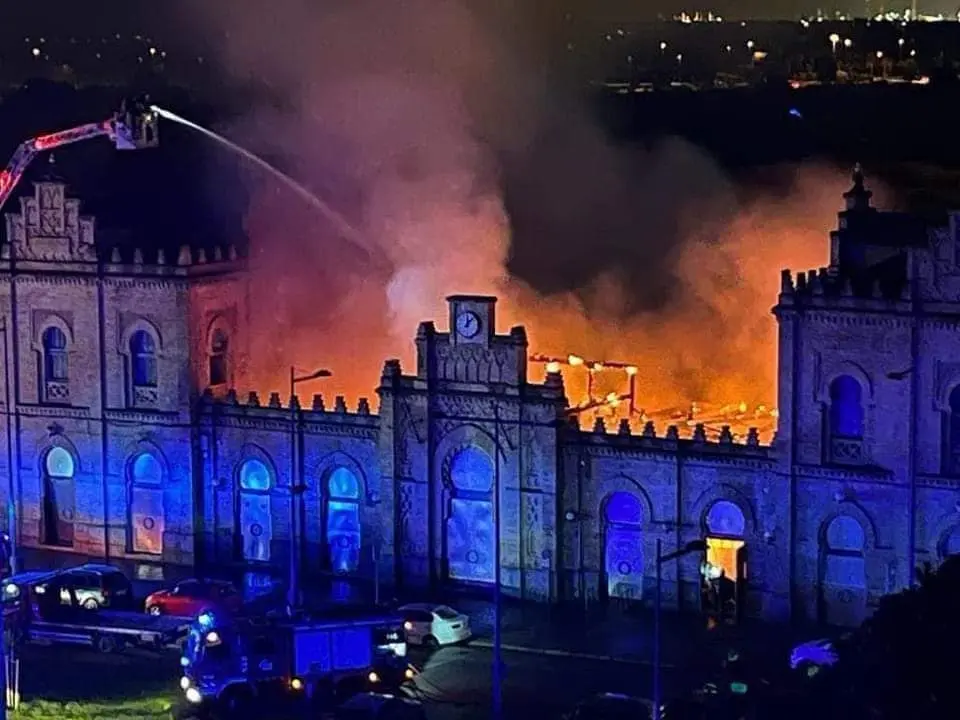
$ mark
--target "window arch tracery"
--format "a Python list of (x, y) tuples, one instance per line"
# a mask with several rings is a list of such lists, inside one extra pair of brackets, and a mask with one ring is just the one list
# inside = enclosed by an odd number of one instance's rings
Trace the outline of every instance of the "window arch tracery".
[(448, 574), (452, 579), (488, 583), (495, 580), (496, 531), (494, 486), (495, 482), (495, 472), (494, 461), (487, 452), (475, 445), (467, 445), (454, 452), (449, 462), (447, 482), (449, 495), (446, 526), (446, 551)]
[(163, 537), (165, 526), (165, 515), (163, 499), (164, 469), (159, 459), (153, 452), (145, 450), (134, 455), (128, 466), (128, 546), (131, 552), (154, 555), (163, 555)]
[(339, 573), (355, 572), (359, 568), (361, 544), (361, 521), (360, 517), (361, 483), (354, 473), (346, 467), (340, 466), (333, 470), (327, 479), (326, 506), (326, 540), (329, 553), (329, 560), (332, 570)]
[(249, 457), (241, 463), (238, 473), (239, 497), (239, 525), (242, 555), (244, 560), (252, 562), (269, 562), (272, 554), (272, 512), (270, 492), (274, 485), (274, 476), (270, 467), (262, 460), (255, 457)]
[(76, 461), (72, 453), (63, 447), (56, 445), (47, 450), (42, 461), (42, 501), (41, 534), (44, 544), (61, 547), (72, 547), (74, 543)]

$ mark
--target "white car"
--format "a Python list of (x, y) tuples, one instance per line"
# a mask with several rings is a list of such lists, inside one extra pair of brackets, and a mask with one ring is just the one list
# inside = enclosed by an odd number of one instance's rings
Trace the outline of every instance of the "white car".
[(815, 667), (820, 668), (833, 666), (838, 662), (839, 657), (830, 640), (822, 639), (803, 643), (795, 647), (791, 653), (790, 664), (792, 669)]
[(454, 644), (468, 640), (472, 635), (469, 618), (465, 615), (445, 605), (435, 605), (423, 603), (403, 605), (398, 611), (404, 621), (407, 643), (433, 647)]

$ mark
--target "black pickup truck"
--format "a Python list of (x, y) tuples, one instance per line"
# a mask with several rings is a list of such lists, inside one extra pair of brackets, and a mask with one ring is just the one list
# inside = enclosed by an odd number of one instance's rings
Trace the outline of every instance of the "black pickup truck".
[(159, 649), (180, 644), (190, 628), (191, 619), (166, 616), (156, 617), (133, 611), (121, 611), (85, 608), (80, 603), (73, 588), (63, 578), (63, 572), (29, 571), (4, 579), (2, 586), (2, 604), (6, 630), (16, 641), (43, 644), (68, 644), (92, 647), (104, 653), (119, 651), (126, 647), (137, 646)]

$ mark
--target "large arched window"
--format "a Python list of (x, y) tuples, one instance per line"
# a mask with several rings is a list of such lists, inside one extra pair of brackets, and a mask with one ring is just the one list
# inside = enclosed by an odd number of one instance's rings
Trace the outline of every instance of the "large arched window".
[(220, 328), (216, 328), (213, 332), (209, 352), (209, 382), (210, 386), (217, 386), (227, 384), (229, 380), (228, 365), (229, 339), (225, 331)]
[(829, 458), (832, 463), (859, 463), (863, 458), (864, 414), (861, 383), (855, 378), (848, 375), (841, 375), (833, 380), (829, 389), (830, 398), (828, 431), (830, 440)]
[(848, 515), (839, 515), (833, 519), (827, 527), (821, 544), (821, 565), (822, 581), (821, 585), (822, 619), (830, 625), (853, 626), (861, 621), (866, 610), (866, 590), (867, 586), (865, 553), (866, 543), (864, 528), (856, 518)]
[(144, 330), (138, 330), (130, 337), (130, 349), (131, 375), (132, 383), (135, 388), (156, 388), (158, 380), (157, 363), (157, 350), (155, 341), (152, 335)]
[(74, 543), (75, 493), (74, 481), (75, 475), (75, 462), (71, 453), (63, 447), (55, 446), (48, 451), (43, 459), (42, 472), (43, 495), (42, 528), (42, 536), (44, 544), (65, 547), (72, 547)]
[(960, 384), (949, 394), (949, 410), (945, 420), (943, 460), (943, 469), (945, 474), (954, 475), (960, 475)]
[(458, 451), (450, 461), (448, 476), (450, 495), (446, 528), (446, 555), (449, 578), (475, 582), (493, 582), (495, 578), (495, 550), (496, 534), (493, 490), (495, 482), (495, 470), (493, 461), (487, 453), (475, 446), (468, 446)]
[(129, 549), (135, 553), (161, 555), (163, 550), (163, 537), (165, 516), (163, 504), (163, 468), (156, 456), (148, 452), (142, 452), (133, 458), (129, 465), (128, 474), (129, 493), (128, 538)]
[(240, 501), (239, 523), (241, 536), (243, 560), (258, 562), (268, 562), (271, 556), (272, 530), (271, 501), (269, 493), (273, 486), (273, 476), (266, 464), (259, 459), (251, 458), (243, 462), (239, 471)]
[(332, 571), (343, 573), (355, 571), (359, 565), (361, 542), (361, 531), (359, 506), (361, 494), (360, 482), (351, 471), (343, 467), (339, 467), (330, 474), (327, 484), (326, 535)]
[(642, 526), (644, 513), (642, 501), (634, 494), (626, 492), (616, 492), (609, 496), (604, 504), (603, 515), (605, 521), (604, 534), (604, 564), (607, 596), (636, 600), (642, 598), (645, 568)]
[(855, 518), (847, 515), (839, 515), (830, 522), (826, 532), (826, 545), (825, 549), (827, 556), (824, 572), (824, 581), (829, 584), (846, 587), (860, 588), (865, 586), (864, 565), (865, 535), (863, 528)]

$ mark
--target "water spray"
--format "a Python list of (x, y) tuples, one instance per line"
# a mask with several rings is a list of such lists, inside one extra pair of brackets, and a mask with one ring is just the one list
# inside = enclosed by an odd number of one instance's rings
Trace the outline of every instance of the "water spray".
[(362, 233), (358, 230), (338, 212), (318, 197), (303, 185), (259, 156), (215, 132), (161, 107), (153, 105), (149, 109), (166, 119), (175, 122), (202, 134), (245, 158), (280, 180), (329, 220), (341, 236), (360, 248), (372, 259), (380, 257), (381, 253), (377, 251)]

